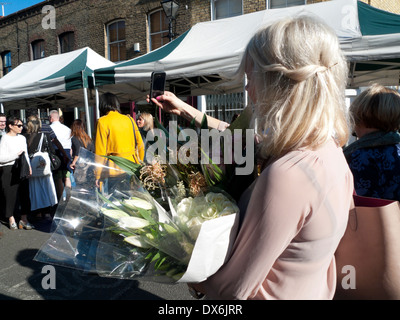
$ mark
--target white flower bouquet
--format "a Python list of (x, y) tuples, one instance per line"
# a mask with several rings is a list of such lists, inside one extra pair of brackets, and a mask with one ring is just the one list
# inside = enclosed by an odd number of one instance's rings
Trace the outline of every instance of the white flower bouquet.
[[(66, 202), (59, 205), (54, 221), (54, 232), (35, 257), (36, 261), (64, 266), (108, 277), (127, 279), (141, 279), (159, 282), (173, 283), (178, 282), (200, 282), (212, 275), (221, 267), (229, 255), (230, 249), (237, 232), (239, 209), (230, 196), (218, 189), (204, 189), (195, 196), (191, 195), (188, 189), (180, 182), (164, 191), (163, 195), (169, 205), (169, 210), (159, 204), (145, 188), (136, 175), (109, 165), (107, 160), (82, 149), (75, 174), (80, 174), (79, 167), (84, 167), (86, 178), (73, 189)], [(109, 178), (108, 192), (103, 194), (94, 187), (95, 171), (101, 171), (103, 177)]]

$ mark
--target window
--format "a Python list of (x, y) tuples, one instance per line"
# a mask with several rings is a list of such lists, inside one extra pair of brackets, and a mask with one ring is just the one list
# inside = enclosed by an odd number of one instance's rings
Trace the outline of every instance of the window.
[(270, 0), (270, 8), (273, 9), (278, 8), (282, 8), (299, 5), (304, 5), (306, 4), (306, 0)]
[(69, 52), (74, 50), (74, 40), (75, 42), (74, 32), (66, 32), (59, 35), (59, 43), (60, 53), (64, 53)]
[(35, 60), (40, 59), (45, 57), (45, 44), (44, 40), (37, 40), (31, 43), (32, 55), (32, 60)]
[(2, 76), (6, 75), (8, 73), (12, 70), (11, 57), (11, 53), (10, 51), (6, 51), (1, 54), (2, 68)]
[(108, 25), (107, 28), (108, 50), (108, 59), (114, 62), (117, 62), (126, 60), (126, 41), (125, 24), (125, 20), (119, 20)]
[(169, 42), (168, 34), (169, 34), (168, 28), (169, 24), (168, 20), (165, 15), (164, 11), (161, 9), (154, 12), (149, 15), (149, 21), (150, 27), (149, 25), (150, 35), (150, 50), (154, 50), (160, 47)]
[(212, 3), (212, 12), (213, 20), (221, 19), (236, 16), (243, 14), (242, 5), (242, 0), (213, 0)]

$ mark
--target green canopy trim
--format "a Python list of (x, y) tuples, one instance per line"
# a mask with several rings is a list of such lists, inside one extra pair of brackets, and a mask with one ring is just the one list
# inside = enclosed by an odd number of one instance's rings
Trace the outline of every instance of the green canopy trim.
[(135, 65), (149, 63), (161, 60), (168, 56), (172, 52), (173, 52), (186, 36), (190, 30), (190, 29), (184, 33), (174, 40), (165, 45), (158, 49), (143, 55), (137, 58), (124, 62), (120, 63), (115, 66), (104, 68), (99, 69), (95, 71), (96, 86), (100, 86), (106, 84), (115, 84), (115, 70), (121, 67), (125, 67)]
[(88, 53), (86, 49), (77, 57), (66, 66), (50, 76), (42, 80), (49, 80), (58, 78), (65, 77), (65, 81), (66, 91), (83, 88), (84, 87), (88, 88), (88, 76), (91, 76), (94, 71), (86, 67), (87, 61), (87, 57)]
[(399, 15), (382, 10), (376, 8), (368, 5), (358, 0), (358, 13), (361, 32), (363, 36), (368, 35), (374, 35), (387, 34), (400, 33), (400, 15)]

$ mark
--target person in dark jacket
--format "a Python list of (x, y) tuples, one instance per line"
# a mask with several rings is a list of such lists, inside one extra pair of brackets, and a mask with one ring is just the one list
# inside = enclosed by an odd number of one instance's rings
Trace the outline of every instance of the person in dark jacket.
[(358, 139), (356, 141), (344, 148), (344, 153), (354, 177), (354, 185), (356, 193), (361, 196), (380, 198), (400, 201), (400, 136), (399, 132), (400, 126), (400, 94), (396, 91), (377, 84), (374, 84), (360, 94), (353, 102), (350, 107), (350, 112), (353, 119), (354, 132)]

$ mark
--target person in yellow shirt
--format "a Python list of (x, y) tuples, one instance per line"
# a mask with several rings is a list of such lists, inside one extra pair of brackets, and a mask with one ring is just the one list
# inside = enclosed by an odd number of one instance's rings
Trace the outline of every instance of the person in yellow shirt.
[[(121, 114), (120, 105), (119, 101), (116, 95), (108, 92), (101, 95), (99, 108), (101, 116), (98, 121), (96, 130), (95, 153), (100, 156), (118, 156), (127, 159), (136, 163), (143, 161), (144, 155), (144, 144), (141, 135), (135, 122), (130, 116)], [(98, 179), (100, 179), (101, 171), (99, 170), (96, 174), (96, 185), (99, 187)], [(110, 176), (113, 174), (110, 171)]]

